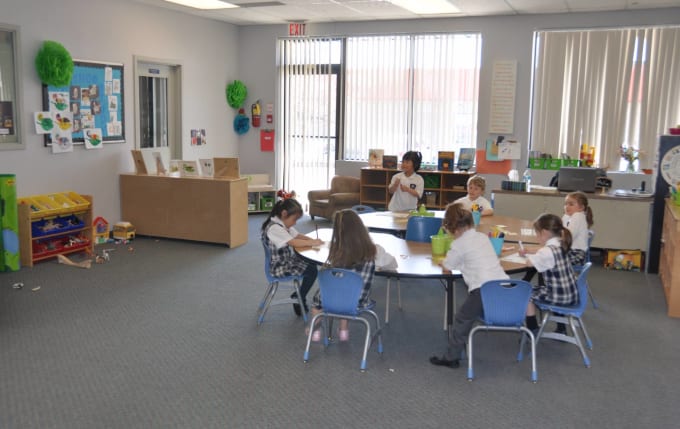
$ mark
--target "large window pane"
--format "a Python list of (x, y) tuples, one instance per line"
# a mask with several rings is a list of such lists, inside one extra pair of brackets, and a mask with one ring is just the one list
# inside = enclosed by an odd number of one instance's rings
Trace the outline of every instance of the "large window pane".
[(18, 40), (18, 30), (9, 26), (0, 25), (0, 150), (5, 149), (23, 149), (24, 145), (22, 141), (19, 127), (21, 122), (19, 116), (21, 111), (18, 94), (19, 80), (17, 52)]

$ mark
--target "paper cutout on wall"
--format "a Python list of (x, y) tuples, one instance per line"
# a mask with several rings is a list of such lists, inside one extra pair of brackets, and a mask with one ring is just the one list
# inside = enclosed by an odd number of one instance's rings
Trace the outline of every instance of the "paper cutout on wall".
[(477, 150), (477, 157), (476, 172), (482, 174), (496, 174), (507, 175), (508, 171), (512, 168), (512, 160), (491, 161), (487, 161), (486, 150)]

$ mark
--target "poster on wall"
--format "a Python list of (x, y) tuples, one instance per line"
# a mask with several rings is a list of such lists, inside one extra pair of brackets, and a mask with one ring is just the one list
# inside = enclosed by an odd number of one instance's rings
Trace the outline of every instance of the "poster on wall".
[[(92, 62), (74, 60), (74, 72), (70, 83), (62, 87), (56, 87), (49, 85), (43, 85), (43, 110), (57, 122), (57, 117), (63, 118), (68, 117), (71, 122), (70, 127), (72, 135), (72, 142), (78, 144), (86, 143), (87, 129), (97, 129), (102, 143), (121, 143), (125, 142), (124, 95), (123, 85), (124, 79), (124, 64)], [(45, 134), (45, 146), (52, 145), (55, 137), (53, 133)]]

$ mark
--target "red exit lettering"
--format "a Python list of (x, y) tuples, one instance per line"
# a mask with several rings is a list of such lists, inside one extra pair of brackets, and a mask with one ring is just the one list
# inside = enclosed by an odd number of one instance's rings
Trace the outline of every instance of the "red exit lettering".
[(289, 36), (305, 36), (306, 24), (302, 23), (290, 23), (289, 26)]

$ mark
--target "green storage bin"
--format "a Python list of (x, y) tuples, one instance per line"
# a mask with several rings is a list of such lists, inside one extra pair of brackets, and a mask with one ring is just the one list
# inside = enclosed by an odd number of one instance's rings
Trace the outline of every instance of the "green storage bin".
[(16, 190), (16, 177), (12, 174), (0, 174), (0, 206), (3, 210), (0, 214), (0, 271), (18, 271), (20, 268), (20, 255), (18, 229), (18, 214)]
[(544, 169), (545, 163), (546, 160), (542, 158), (530, 158), (529, 163), (529, 168), (534, 169)]
[(274, 201), (274, 197), (264, 196), (260, 198), (260, 210), (269, 210), (273, 209)]
[(553, 170), (559, 170), (562, 166), (562, 160), (560, 159), (546, 159), (545, 161), (545, 165), (544, 169)]

